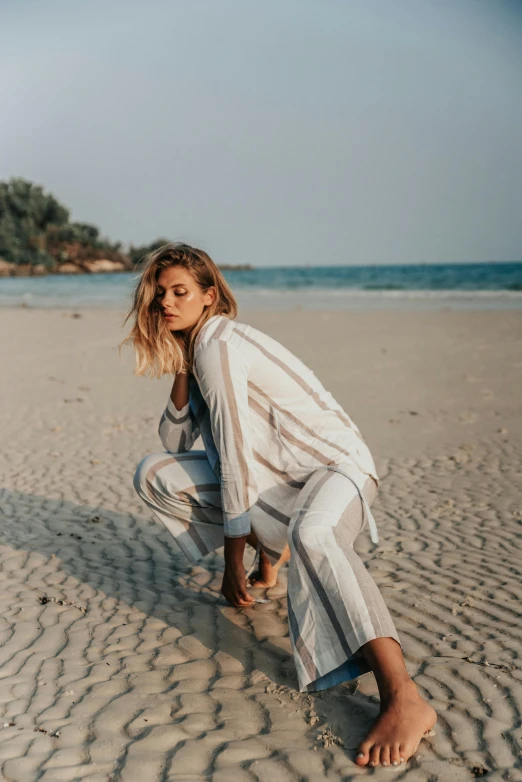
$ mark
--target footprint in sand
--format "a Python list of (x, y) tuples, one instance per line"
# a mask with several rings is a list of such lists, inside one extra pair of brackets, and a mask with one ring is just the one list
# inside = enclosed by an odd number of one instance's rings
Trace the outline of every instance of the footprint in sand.
[(459, 414), (459, 421), (465, 424), (469, 424), (474, 423), (478, 420), (478, 414), (474, 412), (470, 411), (464, 411)]
[(495, 394), (493, 390), (489, 388), (482, 388), (480, 392), (483, 399), (486, 400), (490, 400), (494, 398)]

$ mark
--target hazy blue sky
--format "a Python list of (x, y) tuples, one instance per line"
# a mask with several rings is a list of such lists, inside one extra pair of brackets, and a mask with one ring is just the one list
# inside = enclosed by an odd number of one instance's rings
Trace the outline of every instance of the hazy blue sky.
[(514, 260), (522, 258), (522, 2), (499, 0), (219, 0), (88, 0), (3, 0), (0, 12), (0, 179), (19, 175), (43, 184), (72, 209), (74, 219), (96, 223), (108, 237), (144, 244), (161, 235), (204, 247), (216, 261), (259, 265)]

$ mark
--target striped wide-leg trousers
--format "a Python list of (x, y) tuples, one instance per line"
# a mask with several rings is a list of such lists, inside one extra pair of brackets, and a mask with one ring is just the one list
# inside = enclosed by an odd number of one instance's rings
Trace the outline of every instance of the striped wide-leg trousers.
[[(352, 464), (342, 464), (342, 472), (319, 468), (310, 473), (302, 483), (302, 488), (289, 490), (287, 507), (277, 507), (289, 520), (288, 526), (283, 526), (277, 550), (282, 551), (288, 542), (291, 552), (288, 576), (288, 609), (289, 631), (300, 691), (318, 691), (357, 677), (369, 671), (370, 667), (361, 650), (364, 643), (379, 637), (390, 637), (402, 645), (393, 621), (377, 586), (353, 547), (356, 537), (367, 525), (363, 497), (370, 506), (378, 492), (375, 481)], [(190, 560), (195, 561), (224, 544), (220, 483), (207, 458), (205, 450), (192, 450), (177, 454), (165, 452), (150, 454), (139, 463), (134, 476), (134, 486), (139, 496), (170, 532), (181, 550)], [(263, 528), (253, 524), (254, 531), (263, 546)], [(274, 553), (274, 536), (271, 528), (270, 549)]]

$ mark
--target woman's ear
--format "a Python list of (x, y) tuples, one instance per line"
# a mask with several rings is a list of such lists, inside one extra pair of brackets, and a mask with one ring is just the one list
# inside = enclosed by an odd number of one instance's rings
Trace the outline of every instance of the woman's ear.
[(207, 291), (206, 293), (207, 301), (206, 303), (208, 307), (209, 306), (215, 302), (216, 296), (216, 290), (215, 286), (211, 286)]

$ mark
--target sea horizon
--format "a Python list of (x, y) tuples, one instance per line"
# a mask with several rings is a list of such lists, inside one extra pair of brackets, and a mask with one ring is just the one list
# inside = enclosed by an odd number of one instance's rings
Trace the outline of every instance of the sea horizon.
[[(455, 264), (390, 264), (311, 266), (276, 266), (222, 271), (241, 308), (284, 309), (295, 307), (319, 309), (430, 308), (445, 306), (461, 309), (522, 309), (522, 262), (495, 261), (491, 262), (463, 262)], [(141, 274), (139, 268), (130, 272), (66, 275), (57, 274), (31, 277), (6, 277), (0, 279), (0, 306), (36, 308), (109, 308), (126, 309), (131, 306), (132, 292)]]

